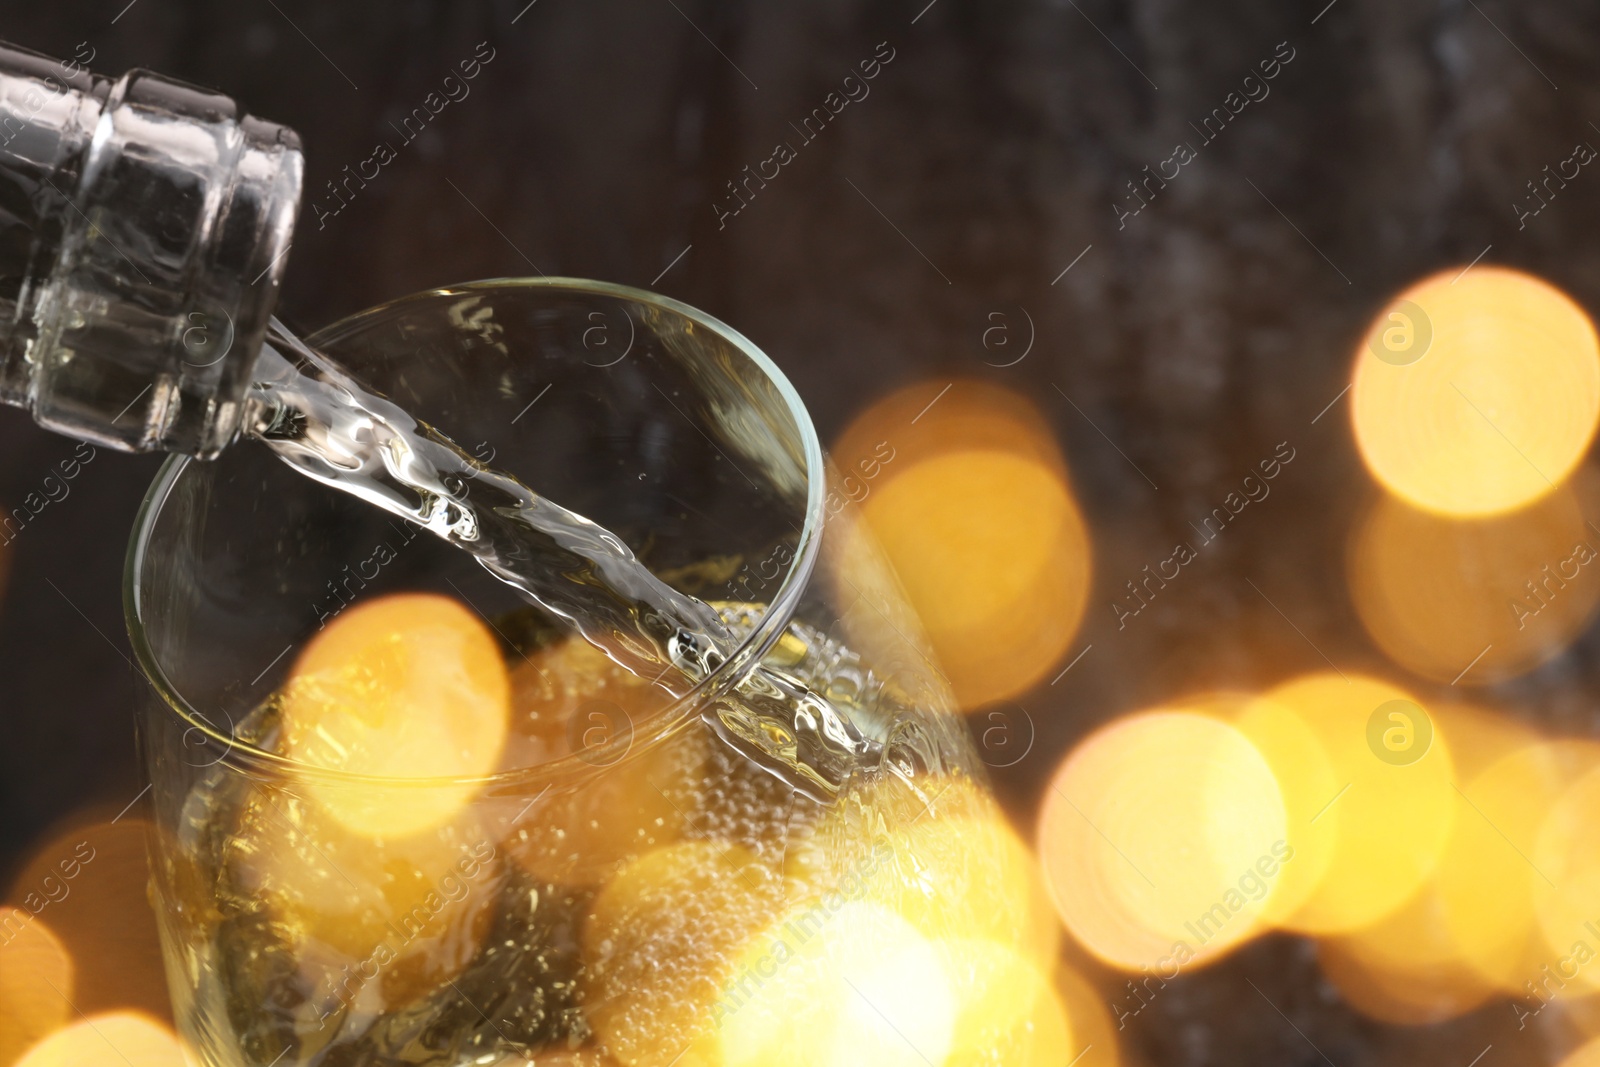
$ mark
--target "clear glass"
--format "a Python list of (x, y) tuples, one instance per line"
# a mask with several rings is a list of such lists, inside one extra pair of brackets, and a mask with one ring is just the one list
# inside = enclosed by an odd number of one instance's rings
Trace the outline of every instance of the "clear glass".
[(0, 401), (26, 407), (49, 429), (125, 451), (165, 450), (210, 457), (234, 440), (288, 251), (304, 172), (300, 142), (293, 130), (246, 115), (226, 96), (144, 71), (131, 71), (115, 81), (88, 72), (95, 51), (85, 44), (71, 60), (58, 61), (0, 42)]
[[(141, 729), (155, 805), (154, 889), (179, 1031), (206, 1065), (515, 1063), (729, 1064), (942, 1061), (953, 1046), (952, 945), (985, 937), (1049, 973), (1057, 926), (1023, 848), (994, 810), (963, 727), (892, 578), (827, 467), (803, 405), (771, 361), (730, 328), (682, 304), (624, 287), (557, 279), (495, 281), (423, 293), (359, 314), (308, 339), (363, 380), (492, 465), (612, 530), (668, 584), (714, 605), (745, 634), (740, 650), (675, 702), (563, 634), (460, 552), (294, 472), (261, 447), (237, 447), (210, 464), (174, 458), (154, 483), (129, 548), (127, 622), (151, 692)], [(497, 634), (519, 702), (496, 774), (465, 781), (379, 779), (301, 765), (281, 752), (273, 701), (302, 647), (348, 605), (398, 591), (443, 593), (483, 615)], [(757, 663), (807, 687), (874, 743), (835, 791), (789, 774), (798, 739), (780, 722), (748, 713), (738, 692)], [(875, 1007), (866, 1017), (834, 996), (844, 984)], [(851, 1047), (828, 1054), (799, 1047), (795, 1033)], [(970, 1063), (1007, 1063), (1001, 1047)]]

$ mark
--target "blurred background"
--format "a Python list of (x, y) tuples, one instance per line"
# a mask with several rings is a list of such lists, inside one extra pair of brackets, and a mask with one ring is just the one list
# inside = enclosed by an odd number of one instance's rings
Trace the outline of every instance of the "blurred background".
[[(1477, 507), (1470, 447), (1442, 501), (1422, 499), (1452, 472), (1382, 474), (1385, 436), (1399, 434), (1377, 398), (1357, 443), (1351, 369), (1398, 293), (1437, 273), (1537, 331), (1569, 314), (1564, 344), (1584, 348), (1585, 314), (1492, 269), (1512, 267), (1555, 285), (1585, 310), (1600, 307), (1600, 179), (1586, 165), (1600, 141), (1600, 7), (1558, 0), (1322, 0), (1181, 5), (1151, 0), (826, 0), (812, 3), (634, 0), (359, 3), (58, 0), (5, 6), (5, 39), (115, 75), (137, 65), (217, 88), (303, 135), (310, 172), (279, 313), (306, 330), (401, 294), (454, 281), (538, 273), (599, 278), (661, 291), (708, 311), (754, 339), (791, 378), (844, 465), (887, 443), (896, 455), (863, 491), (942, 650), (1003, 804), (1031, 840), (1063, 762), (1093, 736), (1130, 760), (1142, 738), (1094, 733), (1155, 709), (1208, 708), (1272, 690), (1314, 705), (1319, 677), (1372, 686), (1372, 709), (1394, 698), (1481, 716), (1476, 769), (1528, 744), (1600, 740), (1594, 616), (1600, 585), (1576, 545), (1600, 541), (1586, 465), (1593, 425), (1502, 377), (1467, 402), (1515, 450), (1507, 421), (1550, 429), (1552, 458), (1522, 456), (1543, 484)], [(164, 1012), (137, 851), (126, 846), (144, 786), (132, 739), (139, 678), (130, 661), (119, 600), (126, 533), (159, 460), (85, 451), (0, 411), (0, 510), (27, 505), (31, 516), (0, 550), (0, 869), (16, 905), (85, 839), (113, 859), (56, 909), (60, 937), (99, 952), (123, 977), (77, 1007)], [(1385, 905), (1244, 940), (1141, 997), (1088, 917), (1067, 950), (1107, 1012), (1123, 1063), (1554, 1064), (1600, 1024), (1592, 999), (1555, 995), (1542, 965), (1573, 974), (1567, 946), (1490, 981), (1444, 979), (1470, 954), (1448, 936), (1377, 962), (1372, 944), (1413, 945), (1394, 931), (1358, 937), (1403, 904), (1431, 922), (1426, 871)], [(1027, 470), (948, 467), (937, 484), (970, 488), (963, 522), (940, 527), (931, 489), (892, 478), (963, 434), (1031, 462)], [(1496, 837), (1532, 856), (1542, 816), (1558, 809), (1592, 842), (1597, 796), (1552, 789), (1523, 812), (1527, 840), (1488, 815)], [(1351, 817), (1374, 837), (1436, 830), (1409, 794)], [(472, 58), (479, 73), (435, 111), (443, 80)], [(1163, 783), (1160, 751), (1131, 774), (1146, 786)], [(1554, 782), (1537, 759), (1504, 781)], [(1518, 373), (1548, 386), (1564, 372), (1535, 362)], [(1460, 755), (1452, 788), (1475, 806)]]

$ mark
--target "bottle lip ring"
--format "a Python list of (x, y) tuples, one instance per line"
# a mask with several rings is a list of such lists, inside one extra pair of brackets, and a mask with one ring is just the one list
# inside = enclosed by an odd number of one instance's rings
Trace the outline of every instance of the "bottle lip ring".
[(125, 560), (123, 590), (124, 621), (138, 665), (165, 708), (223, 752), (214, 763), (250, 777), (254, 773), (273, 780), (289, 777), (370, 787), (446, 788), (471, 786), (481, 790), (574, 783), (597, 774), (670, 736), (738, 682), (781, 636), (810, 583), (819, 557), (825, 517), (826, 470), (819, 437), (798, 392), (772, 359), (745, 336), (713, 316), (669, 297), (616, 283), (569, 277), (501, 277), (423, 290), (353, 314), (309, 335), (307, 343), (315, 344), (358, 327), (366, 318), (408, 302), (441, 294), (533, 286), (592, 295), (608, 295), (677, 313), (734, 346), (768, 378), (782, 399), (799, 432), (806, 465), (806, 510), (792, 564), (754, 627), (730, 655), (690, 689), (651, 716), (646, 730), (637, 730), (622, 753), (610, 760), (608, 750), (566, 756), (544, 763), (479, 776), (408, 778), (363, 774), (312, 765), (240, 740), (221, 730), (187, 700), (163, 669), (143, 624), (140, 592), (144, 562), (168, 496), (194, 457), (174, 454), (163, 464), (146, 493), (136, 517)]

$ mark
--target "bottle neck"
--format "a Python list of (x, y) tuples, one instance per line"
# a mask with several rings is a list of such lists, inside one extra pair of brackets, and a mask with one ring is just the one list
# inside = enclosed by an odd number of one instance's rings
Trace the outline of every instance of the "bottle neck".
[(111, 80), (90, 74), (78, 60), (55, 60), (0, 44), (0, 85), (7, 91), (0, 101), (0, 401), (26, 407), (32, 370), (28, 357), (35, 332), (33, 314), (42, 285), (52, 269), (60, 246), (68, 205), (66, 191), (76, 189), (88, 148), (112, 86)]
[(87, 73), (86, 57), (60, 62), (0, 44), (0, 400), (28, 407), (42, 426), (102, 445), (132, 451), (163, 450), (212, 456), (237, 436), (254, 365), (276, 298), (298, 204), (304, 163), (294, 131), (243, 115), (229, 98), (139, 70), (114, 82)]

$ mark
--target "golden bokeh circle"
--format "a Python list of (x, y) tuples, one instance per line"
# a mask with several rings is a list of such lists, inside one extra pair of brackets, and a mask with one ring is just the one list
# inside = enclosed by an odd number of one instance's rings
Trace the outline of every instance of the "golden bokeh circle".
[(1321, 672), (1295, 678), (1271, 690), (1266, 697), (1300, 719), (1313, 736), (1332, 770), (1335, 787), (1305, 820), (1290, 826), (1291, 840), (1313, 843), (1314, 852), (1328, 851), (1325, 871), (1299, 908), (1281, 921), (1290, 929), (1313, 934), (1342, 934), (1368, 926), (1401, 907), (1431, 877), (1449, 841), (1458, 798), (1451, 784), (1454, 769), (1448, 740), (1437, 730), (1424, 757), (1402, 766), (1380, 759), (1369, 747), (1366, 727), (1375, 709), (1399, 699), (1428, 712), (1410, 693), (1378, 678), (1353, 673)]
[(1283, 797), (1269, 763), (1240, 731), (1210, 715), (1184, 710), (1155, 710), (1121, 718), (1082, 741), (1060, 766), (1047, 791), (1039, 825), (1039, 852), (1052, 897), (1066, 927), (1083, 947), (1106, 963), (1129, 971), (1149, 967), (1165, 976), (1215, 960), (1258, 932), (1279, 871), (1291, 857)]
[(67, 946), (50, 930), (47, 922), (26, 909), (0, 905), (0, 1064), (14, 1064), (28, 1047), (67, 1024), (72, 1015), (75, 971), (74, 961)]
[[(350, 607), (333, 618), (300, 650), (282, 695), (283, 746), (288, 757), (317, 770), (304, 774), (304, 787), (343, 827), (371, 838), (415, 835), (450, 823), (476, 794), (473, 785), (442, 785), (440, 779), (473, 779), (496, 771), (506, 743), (511, 716), (511, 682), (497, 640), (479, 616), (452, 598), (426, 592), (378, 597)], [(383, 785), (355, 785), (315, 772), (326, 771), (388, 779)]]
[(187, 1067), (193, 1061), (170, 1028), (141, 1013), (121, 1011), (87, 1016), (69, 1026), (56, 1031), (36, 1044), (17, 1061), (15, 1067)]
[[(1600, 420), (1600, 342), (1591, 319), (1571, 298), (1545, 281), (1515, 270), (1480, 265), (1465, 272), (1446, 272), (1427, 278), (1398, 295), (1375, 319), (1356, 354), (1351, 403), (1352, 420), (1359, 449), (1373, 476), (1390, 492), (1424, 510), (1452, 516), (1487, 516), (1522, 507), (1551, 491), (1571, 473), (1587, 450)], [(1384, 337), (1409, 323), (1419, 339), (1424, 325), (1431, 336), (1425, 352), (1414, 358), (1380, 358), (1379, 352), (1395, 349)]]
[[(891, 394), (864, 409), (834, 444), (828, 507), (838, 533), (834, 567), (840, 603), (871, 602), (852, 625), (852, 636), (868, 651), (893, 648), (919, 628), (957, 706), (970, 711), (1032, 689), (1068, 652), (1083, 619), (1092, 580), (1091, 537), (1053, 433), (1035, 406), (1020, 394), (984, 383), (960, 380), (914, 385)], [(899, 581), (892, 597), (877, 576), (886, 562)], [(893, 603), (901, 596), (912, 621), (896, 614)]]
[(1369, 635), (1392, 660), (1420, 676), (1448, 683), (1482, 686), (1522, 674), (1561, 653), (1587, 625), (1600, 605), (1600, 537), (1584, 517), (1600, 500), (1600, 478), (1586, 467), (1567, 483), (1523, 509), (1492, 516), (1460, 520), (1427, 512), (1382, 493), (1370, 504), (1352, 532), (1347, 560), (1348, 582), (1353, 603)]

